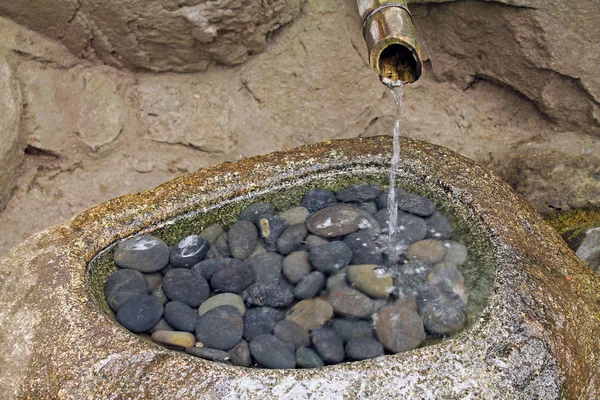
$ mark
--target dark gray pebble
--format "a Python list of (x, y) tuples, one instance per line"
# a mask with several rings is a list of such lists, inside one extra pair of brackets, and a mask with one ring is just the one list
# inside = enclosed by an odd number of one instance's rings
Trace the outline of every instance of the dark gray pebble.
[(342, 241), (334, 241), (316, 247), (310, 250), (309, 255), (309, 261), (314, 268), (327, 275), (336, 274), (349, 264), (353, 256), (352, 251), (348, 245)]
[[(398, 213), (396, 237), (397, 240), (402, 241), (406, 244), (410, 244), (424, 239), (427, 233), (427, 226), (424, 219), (415, 215), (414, 215), (400, 211)], [(389, 232), (388, 220), (389, 218), (387, 210), (379, 210), (374, 216), (380, 225), (382, 234), (388, 234)]]
[(113, 258), (116, 265), (122, 268), (133, 269), (145, 273), (149, 273), (158, 271), (165, 267), (169, 261), (169, 249), (165, 243), (158, 238), (148, 235), (142, 235), (129, 239), (118, 245)]
[(210, 247), (210, 243), (205, 239), (197, 235), (190, 235), (180, 241), (170, 252), (170, 263), (176, 268), (190, 268), (199, 262), (204, 259)]
[(331, 329), (322, 327), (323, 328), (316, 328), (311, 331), (311, 339), (314, 347), (319, 355), (326, 364), (336, 364), (342, 362), (345, 357), (345, 353), (343, 343), (340, 337)]
[(258, 364), (266, 368), (279, 369), (291, 369), (296, 367), (296, 359), (294, 351), (277, 337), (269, 334), (263, 334), (256, 337), (251, 341), (249, 346), (252, 357), (256, 360)]
[(146, 294), (133, 297), (121, 305), (117, 312), (116, 318), (119, 323), (132, 332), (139, 333), (150, 330), (161, 318), (163, 314), (163, 307), (159, 300), (152, 296)]
[(310, 339), (310, 335), (306, 332), (299, 326), (293, 322), (285, 319), (280, 321), (275, 324), (272, 330), (272, 334), (281, 340), (285, 342), (293, 344), (295, 348), (304, 347), (308, 347), (311, 343)]
[(447, 292), (436, 286), (429, 286), (421, 290), (417, 298), (418, 311), (422, 318), (426, 330), (437, 335), (447, 335), (455, 333), (464, 327), (466, 322), (466, 308), (464, 303), (456, 293), (452, 292)]
[(394, 281), (396, 297), (400, 298), (409, 295), (417, 295), (420, 291), (427, 283), (427, 277), (432, 269), (432, 265), (420, 260), (414, 259), (415, 260), (410, 260), (405, 264), (391, 267), (391, 271)]
[(173, 327), (170, 326), (163, 317), (159, 319), (159, 320), (150, 330), (151, 334), (157, 331), (174, 331)]
[(166, 274), (163, 280), (162, 286), (165, 294), (171, 301), (180, 301), (192, 307), (196, 308), (205, 300), (209, 297), (210, 289), (207, 282), (199, 273), (183, 268), (175, 268)]
[(277, 215), (270, 215), (266, 214), (259, 217), (256, 223), (265, 248), (268, 251), (277, 251), (277, 243), (279, 238), (282, 234), (289, 224), (281, 217)]
[(307, 250), (311, 250), (316, 247), (321, 245), (324, 244), (328, 243), (328, 240), (319, 236), (311, 234), (310, 234), (306, 237), (305, 241), (305, 245)]
[(178, 301), (169, 301), (164, 307), (164, 317), (167, 323), (177, 331), (194, 332), (198, 316), (198, 312), (186, 304)]
[(376, 201), (368, 201), (370, 202), (353, 203), (351, 204), (355, 207), (370, 214), (375, 214), (378, 210), (377, 206), (375, 202)]
[(400, 210), (422, 217), (427, 217), (433, 214), (436, 210), (435, 205), (432, 201), (416, 194), (408, 193), (403, 195), (398, 198), (398, 206)]
[(249, 258), (247, 261), (255, 272), (255, 283), (265, 283), (271, 281), (276, 281), (280, 280), (283, 266), (283, 256), (277, 253), (271, 252), (260, 254)]
[(243, 336), (246, 340), (250, 341), (260, 334), (271, 333), (274, 325), (279, 321), (283, 320), (285, 316), (285, 312), (269, 307), (258, 307), (256, 308), (252, 308), (247, 310), (243, 317), (244, 326), (243, 329)]
[(224, 258), (231, 258), (231, 253), (229, 248), (228, 239), (228, 235), (226, 231), (219, 236), (214, 241), (211, 245), (206, 257), (209, 259)]
[(338, 201), (343, 202), (367, 202), (375, 200), (383, 191), (378, 185), (363, 184), (356, 185), (350, 186), (336, 193), (336, 197)]
[(280, 254), (285, 255), (289, 254), (294, 251), (301, 249), (304, 240), (308, 234), (308, 231), (304, 223), (299, 223), (287, 227), (283, 232), (279, 238), (277, 242), (277, 249)]
[(105, 285), (105, 298), (110, 308), (116, 312), (123, 303), (135, 296), (148, 293), (147, 288), (147, 281), (145, 276), (141, 273), (137, 271), (129, 269), (119, 269), (111, 274)]
[(248, 259), (258, 244), (259, 236), (256, 225), (249, 221), (242, 220), (233, 224), (228, 231), (228, 241), (229, 247), (232, 257), (242, 260)]
[(230, 363), (230, 357), (228, 352), (222, 350), (205, 347), (188, 347), (185, 351), (189, 354), (197, 357), (212, 361), (227, 363)]
[(346, 344), (345, 348), (345, 352), (347, 356), (350, 360), (363, 360), (378, 357), (384, 355), (384, 349), (382, 344), (378, 341), (372, 337), (359, 337), (351, 340)]
[[(380, 194), (375, 201), (376, 204), (379, 210), (386, 210), (388, 206), (389, 191), (387, 189), (381, 193)], [(395, 198), (397, 199), (409, 193), (405, 191), (406, 190), (400, 188), (396, 188), (395, 191)]]
[(372, 239), (368, 233), (358, 232), (347, 235), (344, 239), (344, 243), (352, 250), (352, 257), (351, 264), (357, 265), (362, 264), (381, 264), (383, 259), (381, 250)]
[(205, 347), (215, 348), (221, 350), (228, 350), (232, 348), (241, 340), (244, 328), (243, 318), (239, 311), (235, 306), (223, 305), (210, 310), (198, 318), (195, 331), (197, 340), (203, 343)]
[(249, 221), (257, 225), (258, 218), (263, 215), (274, 215), (275, 213), (274, 209), (270, 204), (262, 202), (258, 202), (250, 205), (243, 210), (238, 216), (238, 220), (244, 220)]
[(307, 275), (302, 278), (296, 285), (293, 290), (293, 294), (295, 298), (301, 300), (310, 299), (316, 296), (321, 290), (325, 288), (326, 282), (326, 277), (322, 272), (318, 271), (313, 271)]
[(210, 283), (213, 290), (220, 292), (226, 292), (237, 293), (242, 291), (254, 283), (255, 279), (254, 271), (248, 263), (235, 259), (223, 259), (223, 265), (218, 268), (211, 278)]
[(303, 368), (316, 368), (324, 366), (324, 362), (321, 358), (313, 349), (305, 347), (301, 347), (296, 350), (296, 362), (298, 367)]
[(374, 337), (374, 331), (371, 322), (365, 320), (349, 319), (344, 318), (342, 319), (335, 319), (333, 322), (331, 327), (341, 339), (345, 342), (347, 342), (355, 338), (366, 337)]
[(247, 304), (258, 306), (279, 307), (285, 307), (291, 304), (294, 298), (292, 288), (288, 283), (282, 280), (262, 283), (256, 283), (247, 288), (244, 292), (242, 297)]
[(252, 360), (249, 348), (249, 344), (246, 340), (242, 339), (237, 345), (228, 351), (228, 353), (230, 360), (233, 365), (240, 366), (248, 367), (252, 365)]
[(427, 232), (426, 239), (447, 240), (452, 239), (453, 229), (451, 224), (447, 217), (438, 211), (436, 211), (430, 216), (425, 219), (427, 227)]
[(205, 279), (209, 281), (217, 270), (224, 265), (222, 260), (231, 260), (228, 258), (216, 258), (214, 259), (210, 259), (204, 260), (194, 265), (191, 270), (198, 273)]
[(310, 213), (314, 212), (333, 205), (337, 204), (337, 200), (334, 193), (326, 189), (321, 188), (317, 188), (311, 190), (305, 194), (301, 202), (301, 205), (307, 208)]
[(308, 257), (308, 253), (305, 251), (295, 251), (285, 257), (283, 261), (283, 273), (285, 277), (290, 283), (295, 284), (301, 280), (305, 276), (311, 272), (312, 268), (309, 262)]

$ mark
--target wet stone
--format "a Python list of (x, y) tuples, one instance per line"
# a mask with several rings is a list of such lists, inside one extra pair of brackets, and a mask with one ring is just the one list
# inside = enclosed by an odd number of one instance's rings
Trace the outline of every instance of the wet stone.
[(392, 268), (392, 272), (394, 276), (394, 284), (396, 288), (396, 297), (400, 298), (406, 296), (412, 295), (416, 296), (419, 292), (427, 283), (427, 278), (432, 268), (431, 264), (418, 260), (410, 260), (405, 264)]
[(316, 328), (311, 330), (311, 340), (315, 349), (325, 364), (336, 364), (342, 362), (345, 357), (345, 350), (341, 339), (336, 335), (334, 331), (328, 328)]
[(309, 299), (314, 297), (325, 287), (326, 279), (324, 274), (318, 271), (313, 271), (307, 275), (302, 278), (296, 285), (293, 290), (293, 294), (296, 299), (302, 300)]
[(365, 202), (374, 201), (380, 196), (383, 191), (380, 187), (376, 185), (364, 184), (359, 184), (348, 187), (336, 193), (336, 197), (338, 201), (347, 203), (356, 202), (360, 203)]
[(318, 299), (303, 300), (296, 304), (291, 310), (286, 318), (288, 320), (295, 323), (307, 332), (314, 328), (321, 327), (333, 317), (333, 307), (328, 302), (317, 298)]
[(169, 249), (163, 241), (155, 237), (147, 235), (142, 235), (127, 240), (118, 245), (113, 258), (116, 265), (122, 268), (131, 269), (145, 273), (149, 273), (158, 271), (165, 267), (169, 261)]
[(295, 284), (299, 282), (302, 278), (310, 273), (312, 269), (311, 265), (309, 262), (308, 253), (304, 251), (297, 251), (290, 254), (284, 258), (283, 263), (283, 273), (285, 277), (290, 283)]
[(310, 263), (317, 270), (327, 275), (336, 274), (349, 264), (352, 258), (352, 251), (348, 245), (342, 241), (334, 241), (312, 248), (308, 255)]
[(447, 292), (436, 286), (430, 286), (421, 291), (417, 299), (418, 311), (422, 318), (426, 330), (436, 335), (448, 335), (456, 332), (463, 328), (466, 322), (466, 308), (465, 304), (455, 292)]
[(228, 244), (232, 257), (240, 260), (244, 260), (250, 257), (257, 245), (259, 240), (259, 236), (257, 228), (252, 222), (243, 220), (235, 223), (231, 226), (228, 232)]
[(426, 239), (412, 244), (407, 248), (406, 255), (409, 260), (417, 259), (432, 264), (442, 261), (446, 255), (447, 249), (441, 241), (430, 239)]
[(273, 208), (270, 204), (262, 202), (258, 202), (252, 204), (247, 207), (239, 214), (238, 219), (239, 221), (245, 220), (257, 224), (258, 218), (263, 215), (274, 215), (275, 212)]
[(308, 234), (308, 232), (304, 223), (297, 224), (291, 225), (285, 229), (279, 238), (277, 242), (277, 249), (279, 253), (283, 255), (287, 255), (297, 250), (301, 249), (304, 240)]
[(164, 307), (164, 317), (167, 323), (177, 331), (194, 332), (198, 316), (198, 312), (186, 304), (178, 301), (169, 301)]
[(421, 317), (417, 312), (417, 304), (414, 296), (410, 296), (399, 300), (392, 304), (382, 308), (377, 312), (375, 320), (375, 328), (377, 337), (387, 350), (393, 353), (397, 353), (411, 350), (419, 346), (425, 339), (426, 335)]
[(210, 247), (209, 241), (197, 235), (190, 235), (181, 240), (172, 250), (170, 253), (170, 263), (176, 268), (190, 268), (199, 262), (204, 259)]
[(353, 319), (341, 318), (343, 319), (334, 319), (331, 327), (341, 339), (345, 342), (347, 342), (353, 339), (358, 338), (365, 337), (369, 338), (374, 337), (374, 333), (372, 325), (370, 321)]
[[(389, 195), (389, 194), (388, 190), (384, 190), (386, 191), (381, 192), (379, 196), (375, 199), (375, 202), (379, 210), (387, 210)], [(395, 191), (395, 198), (397, 199), (407, 194), (405, 190), (400, 188), (396, 188)]]
[(285, 312), (269, 307), (258, 307), (247, 310), (247, 311), (243, 318), (244, 327), (243, 328), (243, 336), (246, 340), (251, 341), (257, 336), (262, 334), (271, 333), (274, 325), (279, 321), (283, 320), (285, 316)]
[(167, 346), (172, 348), (183, 349), (190, 347), (195, 345), (196, 341), (194, 335), (188, 332), (172, 331), (162, 330), (158, 330), (153, 332), (151, 337), (153, 341), (159, 344)]
[(203, 343), (205, 347), (214, 348), (220, 350), (228, 350), (232, 348), (239, 342), (242, 337), (244, 326), (242, 316), (236, 307), (225, 305), (214, 308), (198, 318), (195, 331), (197, 340)]
[(461, 243), (454, 241), (444, 241), (444, 246), (447, 250), (443, 261), (453, 264), (458, 266), (463, 265), (468, 261), (468, 251), (465, 245)]
[(223, 228), (219, 225), (214, 224), (216, 225), (211, 225), (202, 231), (199, 236), (200, 236), (206, 240), (212, 245), (215, 240), (221, 235), (225, 232), (224, 231)]
[[(407, 213), (399, 211), (398, 214), (396, 236), (396, 240), (400, 241), (408, 245), (408, 244), (423, 240), (427, 234), (427, 226), (425, 221), (423, 218)], [(379, 210), (374, 216), (380, 225), (382, 234), (389, 234), (389, 227), (388, 222), (389, 218), (387, 210)]]
[(293, 295), (292, 286), (282, 280), (262, 283), (255, 283), (243, 292), (243, 299), (247, 304), (257, 306), (282, 307), (286, 307), (292, 303), (294, 298)]
[(344, 316), (358, 318), (370, 318), (374, 305), (373, 300), (364, 294), (357, 290), (349, 287), (334, 288), (328, 295), (328, 301), (332, 306), (336, 313)]
[[(381, 227), (379, 223), (374, 216), (375, 213), (371, 214), (361, 209), (356, 208), (358, 213), (359, 213), (361, 217), (359, 223), (359, 228), (358, 233), (367, 234), (371, 238), (376, 240), (380, 236), (381, 232)], [(351, 234), (346, 236), (353, 235)]]
[(299, 207), (294, 207), (287, 210), (278, 215), (285, 220), (290, 226), (297, 224), (304, 224), (305, 221), (309, 214), (308, 208), (301, 206), (297, 206)]
[(198, 315), (201, 316), (210, 310), (220, 306), (225, 305), (233, 306), (237, 308), (241, 315), (245, 315), (246, 309), (243, 299), (239, 296), (235, 294), (231, 293), (222, 293), (209, 298), (200, 305), (198, 311)]
[(388, 298), (394, 289), (393, 280), (388, 270), (381, 265), (367, 264), (365, 265), (352, 265), (347, 268), (347, 279), (357, 287), (362, 292), (371, 297), (378, 298)]
[(422, 217), (427, 217), (431, 215), (436, 211), (435, 204), (430, 200), (416, 194), (407, 193), (403, 195), (398, 198), (398, 206), (400, 210)]
[(184, 268), (175, 268), (165, 275), (162, 286), (164, 292), (168, 299), (175, 301), (180, 301), (187, 304), (192, 307), (198, 307), (202, 302), (208, 298), (210, 291), (207, 281), (198, 273)]
[(132, 332), (137, 333), (145, 332), (149, 330), (159, 321), (163, 314), (163, 307), (159, 300), (152, 296), (146, 294), (133, 297), (121, 305), (117, 312), (116, 319), (121, 325)]
[(307, 218), (306, 225), (309, 231), (314, 234), (319, 236), (328, 238), (342, 236), (354, 232), (358, 230), (361, 217), (354, 207), (346, 205), (337, 205), (322, 209)]
[(128, 269), (120, 269), (111, 274), (105, 285), (105, 298), (110, 308), (116, 312), (121, 305), (133, 297), (139, 295), (148, 293), (148, 285), (146, 277), (141, 273), (137, 271)]
[(252, 360), (249, 348), (249, 344), (246, 340), (242, 339), (237, 345), (228, 351), (228, 355), (232, 364), (238, 366), (248, 367), (252, 365)]
[(272, 334), (281, 340), (285, 342), (293, 344), (295, 348), (304, 347), (310, 346), (310, 335), (301, 328), (300, 326), (289, 320), (284, 319), (276, 323), (273, 328)]
[(247, 261), (251, 266), (255, 273), (256, 279), (256, 283), (263, 283), (280, 280), (283, 267), (283, 257), (279, 254), (271, 252), (266, 253), (254, 256), (247, 260)]
[(308, 211), (312, 213), (327, 207), (332, 206), (337, 204), (337, 200), (334, 193), (326, 189), (321, 188), (317, 188), (311, 190), (305, 194), (301, 202), (302, 206), (306, 207)]
[(351, 339), (346, 345), (345, 348), (345, 352), (347, 356), (350, 360), (363, 360), (378, 357), (384, 355), (384, 349), (382, 344), (373, 337), (360, 337)]
[(212, 242), (208, 252), (206, 258), (210, 259), (227, 258), (231, 258), (231, 253), (229, 248), (228, 239), (228, 235), (226, 231), (219, 236)]
[(378, 208), (375, 202), (376, 201), (367, 201), (369, 202), (365, 202), (353, 203), (352, 205), (357, 208), (368, 213), (369, 214), (375, 214), (378, 210)]
[(465, 304), (467, 303), (467, 296), (464, 284), (465, 283), (463, 275), (455, 265), (443, 262), (435, 265), (427, 277), (428, 285), (440, 287), (444, 292), (453, 292), (458, 295)]
[(381, 264), (383, 260), (382, 253), (380, 249), (372, 239), (370, 234), (363, 232), (357, 232), (347, 235), (344, 239), (344, 243), (352, 250), (352, 255), (351, 264)]
[(223, 266), (219, 267), (210, 280), (210, 284), (213, 290), (220, 292), (228, 292), (237, 293), (242, 291), (254, 283), (255, 279), (254, 269), (247, 263), (233, 258), (231, 259), (224, 259)]
[(436, 211), (430, 216), (425, 219), (427, 227), (427, 232), (426, 239), (447, 240), (452, 238), (453, 230), (452, 226), (446, 216), (439, 212), (440, 211)]
[(313, 349), (305, 347), (301, 347), (296, 350), (296, 362), (298, 367), (303, 368), (316, 368), (324, 366), (324, 362), (321, 358)]
[(268, 334), (263, 334), (258, 336), (251, 341), (249, 346), (252, 357), (257, 361), (257, 363), (266, 368), (277, 369), (291, 369), (296, 367), (296, 358), (293, 349), (275, 336)]
[(263, 240), (263, 244), (266, 250), (271, 251), (277, 251), (277, 243), (279, 238), (288, 226), (288, 223), (284, 219), (277, 215), (262, 215), (257, 219), (257, 224), (260, 235)]
[(225, 363), (230, 363), (230, 357), (228, 352), (222, 350), (205, 347), (189, 347), (185, 349), (186, 353), (203, 359)]

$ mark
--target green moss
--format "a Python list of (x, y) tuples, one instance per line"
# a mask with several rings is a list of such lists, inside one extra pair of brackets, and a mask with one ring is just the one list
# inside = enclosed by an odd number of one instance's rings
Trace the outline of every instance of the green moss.
[(594, 208), (596, 209), (580, 209), (547, 218), (548, 223), (558, 232), (572, 249), (576, 249), (582, 242), (586, 230), (591, 228), (600, 226), (600, 209)]

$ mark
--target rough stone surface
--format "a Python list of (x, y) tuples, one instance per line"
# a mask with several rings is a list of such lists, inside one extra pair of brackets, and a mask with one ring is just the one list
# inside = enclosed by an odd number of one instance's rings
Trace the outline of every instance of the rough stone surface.
[[(554, 231), (518, 196), (486, 169), (441, 147), (403, 138), (402, 181), (419, 184), (423, 194), (445, 202), (477, 235), (495, 263), (478, 265), (480, 275), (491, 271), (494, 284), (483, 318), (476, 318), (468, 330), (443, 344), (373, 360), (316, 370), (289, 370), (283, 378), (280, 372), (217, 367), (181, 353), (171, 351), (129, 334), (111, 321), (109, 308), (101, 302), (104, 281), (111, 270), (95, 264), (88, 276), (87, 263), (101, 250), (137, 232), (162, 227), (176, 229), (169, 222), (191, 211), (234, 200), (242, 187), (258, 192), (305, 181), (309, 172), (330, 179), (331, 184), (342, 177), (372, 182), (374, 175), (385, 179), (390, 142), (387, 138), (364, 138), (322, 144), (200, 171), (141, 194), (122, 197), (89, 210), (60, 225), (33, 236), (0, 261), (0, 334), (12, 340), (0, 341), (0, 398), (110, 397), (117, 393), (127, 398), (174, 397), (182, 390), (211, 397), (244, 396), (264, 399), (264, 393), (296, 393), (308, 396), (316, 389), (326, 398), (346, 397), (396, 398), (400, 386), (406, 396), (420, 398), (432, 393), (439, 398), (476, 397), (484, 391), (489, 398), (598, 398), (598, 367), (598, 348), (600, 278), (578, 259)], [(191, 222), (183, 234), (191, 234), (198, 226)], [(393, 380), (380, 371), (393, 371)]]
[(227, 305), (223, 305), (209, 311), (198, 318), (195, 331), (196, 335), (196, 339), (204, 344), (204, 346), (221, 350), (230, 350), (241, 340), (244, 328), (242, 316), (236, 307)]
[(198, 316), (198, 312), (186, 304), (178, 301), (169, 301), (164, 307), (164, 317), (167, 323), (177, 331), (194, 332)]
[(409, 296), (398, 300), (394, 303), (388, 306), (383, 307), (378, 311), (375, 323), (375, 329), (377, 337), (387, 350), (396, 353), (408, 351), (416, 348), (424, 341), (426, 336), (423, 324), (423, 321), (417, 311), (417, 304), (415, 296)]
[(270, 307), (257, 307), (251, 309), (245, 314), (243, 319), (244, 325), (244, 331), (243, 336), (246, 340), (251, 341), (257, 336), (263, 334), (270, 334), (274, 325), (285, 317), (284, 312)]

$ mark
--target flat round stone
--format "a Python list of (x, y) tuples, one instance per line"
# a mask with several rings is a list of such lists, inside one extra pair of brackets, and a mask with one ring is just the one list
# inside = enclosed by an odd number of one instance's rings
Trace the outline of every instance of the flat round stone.
[(362, 292), (371, 297), (380, 298), (388, 298), (394, 289), (393, 279), (389, 271), (384, 267), (380, 265), (367, 264), (365, 265), (352, 265), (347, 267), (347, 278), (352, 283)]
[(231, 293), (221, 293), (209, 298), (201, 304), (198, 310), (198, 315), (201, 316), (210, 310), (223, 305), (228, 305), (233, 306), (237, 308), (241, 315), (245, 315), (246, 309), (243, 299), (238, 295)]
[(422, 217), (427, 217), (433, 214), (436, 210), (435, 205), (432, 201), (425, 198), (416, 194), (406, 193), (408, 194), (403, 195), (398, 198), (398, 207), (403, 211)]
[[(395, 238), (396, 240), (405, 244), (413, 243), (421, 240), (425, 238), (427, 234), (427, 226), (425, 220), (421, 217), (400, 211), (398, 212), (397, 227)], [(389, 217), (387, 210), (384, 209), (377, 212), (374, 217), (380, 225), (382, 234), (389, 234), (389, 227), (388, 223)]]
[(118, 245), (113, 258), (116, 265), (122, 268), (133, 269), (145, 273), (155, 272), (160, 270), (166, 266), (169, 261), (169, 250), (166, 244), (158, 238), (148, 235), (140, 235), (125, 241)]
[(306, 237), (305, 241), (305, 245), (308, 250), (312, 250), (314, 248), (323, 244), (329, 243), (328, 242), (328, 240), (319, 236), (311, 234), (310, 234)]
[(304, 240), (308, 234), (308, 231), (304, 223), (300, 223), (298, 224), (290, 225), (285, 229), (279, 238), (277, 242), (277, 249), (279, 253), (283, 255), (287, 255), (293, 252), (302, 248)]
[(370, 321), (353, 319), (348, 319), (345, 318), (341, 319), (334, 319), (331, 327), (341, 339), (345, 342), (347, 342), (355, 338), (364, 337), (373, 337), (374, 335), (372, 324)]
[(327, 275), (336, 274), (349, 264), (352, 258), (352, 251), (348, 245), (342, 241), (333, 241), (315, 247), (310, 250), (308, 256), (312, 266), (319, 271)]
[(203, 343), (205, 347), (214, 348), (220, 350), (228, 350), (232, 348), (239, 342), (242, 337), (244, 328), (243, 319), (237, 308), (232, 306), (225, 305), (214, 308), (198, 318), (195, 331), (197, 340)]
[(382, 256), (382, 252), (379, 247), (373, 240), (371, 234), (364, 232), (355, 232), (345, 236), (343, 242), (352, 250), (352, 256), (351, 263), (356, 265), (361, 264), (382, 264), (383, 257)]
[(297, 224), (304, 224), (305, 221), (309, 214), (308, 208), (301, 206), (296, 206), (298, 207), (293, 207), (279, 214), (279, 216), (285, 220), (290, 226)]
[(332, 290), (329, 294), (327, 299), (337, 314), (349, 317), (358, 318), (366, 318), (370, 317), (374, 307), (374, 302), (369, 297), (357, 290), (349, 287), (339, 287)]
[(256, 283), (264, 283), (272, 281), (277, 281), (281, 279), (282, 275), (281, 276), (283, 265), (283, 256), (273, 252), (268, 252), (262, 254), (256, 255), (248, 259), (247, 261), (254, 270), (256, 279), (255, 280)]
[(208, 240), (211, 245), (218, 237), (224, 233), (224, 232), (223, 228), (219, 225), (214, 224), (209, 226), (202, 231), (199, 236), (200, 236), (205, 239)]
[(384, 348), (382, 344), (373, 337), (359, 337), (350, 340), (345, 347), (345, 352), (347, 356), (350, 360), (363, 360), (378, 357), (384, 355)]
[(285, 312), (269, 307), (258, 307), (254, 308), (248, 309), (243, 318), (244, 325), (243, 332), (243, 336), (246, 340), (251, 341), (260, 334), (271, 333), (274, 325), (279, 321), (283, 320), (285, 316)]
[(408, 259), (411, 260), (417, 259), (432, 264), (442, 261), (446, 255), (447, 249), (442, 241), (431, 239), (425, 239), (412, 244), (407, 249), (406, 254)]
[(123, 303), (135, 296), (148, 293), (148, 286), (146, 277), (138, 271), (127, 269), (119, 269), (111, 274), (105, 285), (105, 298), (110, 308), (116, 312)]
[(132, 332), (137, 333), (145, 332), (149, 330), (159, 321), (163, 314), (163, 307), (159, 300), (152, 296), (146, 294), (133, 297), (121, 305), (117, 312), (116, 318), (119, 323)]
[(440, 287), (443, 291), (456, 293), (466, 305), (469, 300), (466, 291), (464, 278), (461, 272), (455, 265), (444, 262), (436, 264), (427, 277), (428, 285)]
[(361, 216), (354, 207), (346, 205), (337, 205), (322, 209), (307, 218), (306, 225), (309, 231), (314, 234), (319, 236), (328, 238), (342, 236), (357, 231), (359, 227)]
[(208, 298), (210, 291), (207, 281), (198, 273), (184, 268), (175, 268), (165, 275), (162, 286), (165, 294), (171, 301), (180, 301), (187, 304), (191, 307), (197, 308), (202, 302)]
[(249, 347), (253, 358), (262, 366), (266, 368), (277, 369), (291, 369), (296, 367), (296, 359), (294, 351), (287, 345), (275, 336), (268, 334), (262, 334), (253, 339), (250, 343)]
[(324, 362), (321, 358), (313, 349), (305, 347), (301, 347), (296, 350), (296, 363), (298, 367), (303, 368), (316, 368), (324, 366)]
[(205, 280), (209, 281), (217, 270), (226, 264), (222, 260), (229, 260), (229, 258), (215, 258), (213, 259), (209, 259), (201, 261), (193, 266), (192, 266), (191, 270), (200, 274)]
[(235, 259), (227, 259), (222, 266), (218, 268), (211, 278), (210, 284), (214, 291), (238, 293), (242, 291), (254, 283), (255, 279), (254, 271), (248, 263)]
[(176, 268), (190, 268), (199, 262), (204, 259), (210, 247), (209, 241), (197, 235), (191, 235), (186, 237), (179, 242), (174, 247), (170, 253), (170, 263)]
[(205, 347), (188, 347), (185, 351), (189, 354), (197, 357), (212, 361), (220, 362), (225, 363), (230, 363), (230, 357), (228, 352), (222, 350)]
[(169, 301), (164, 307), (164, 317), (168, 324), (178, 331), (194, 332), (198, 316), (197, 312), (188, 305), (178, 301)]
[(450, 222), (447, 217), (438, 211), (436, 211), (430, 216), (425, 219), (427, 227), (427, 232), (426, 239), (447, 240), (452, 238), (453, 230), (452, 226)]
[(426, 285), (428, 276), (432, 268), (431, 264), (425, 262), (420, 260), (410, 260), (405, 264), (392, 267), (394, 277), (395, 291), (397, 297), (401, 298), (405, 296), (418, 295), (419, 291)]
[[(380, 193), (380, 194), (375, 201), (376, 205), (379, 210), (387, 210), (388, 206), (389, 190), (386, 189), (386, 190)], [(404, 190), (404, 189), (399, 188), (395, 188), (395, 198), (397, 199), (409, 193)]]
[(304, 251), (296, 251), (286, 256), (283, 261), (283, 273), (285, 277), (290, 283), (295, 284), (299, 282), (302, 278), (310, 273), (312, 269), (311, 265), (309, 262), (308, 252)]
[(248, 367), (252, 365), (252, 360), (248, 342), (246, 340), (242, 339), (237, 345), (228, 351), (228, 353), (230, 360), (233, 365), (240, 366)]
[(314, 328), (323, 326), (326, 322), (332, 318), (333, 314), (333, 307), (326, 301), (316, 298), (317, 299), (303, 300), (296, 304), (290, 311), (286, 319), (296, 324), (307, 332)]
[(188, 347), (194, 346), (196, 342), (194, 335), (188, 332), (171, 331), (161, 330), (153, 332), (151, 337), (153, 341), (159, 344), (180, 349), (184, 349)]
[(285, 319), (278, 322), (274, 325), (272, 330), (272, 334), (281, 340), (285, 342), (293, 344), (295, 348), (304, 347), (308, 347), (311, 343), (309, 334), (303, 330), (300, 326), (293, 322)]
[(314, 212), (330, 206), (337, 205), (337, 200), (335, 194), (329, 190), (321, 188), (317, 188), (311, 190), (305, 194), (301, 202), (302, 206), (306, 207), (309, 212)]
[(418, 311), (422, 318), (426, 330), (437, 335), (449, 335), (457, 332), (465, 326), (466, 322), (466, 309), (465, 304), (455, 292), (447, 292), (436, 286), (430, 286), (421, 291), (417, 299)]
[(366, 202), (373, 201), (378, 198), (383, 191), (380, 187), (376, 185), (366, 184), (360, 184), (347, 187), (336, 193), (336, 197), (338, 201), (343, 202)]
[(257, 245), (259, 240), (259, 236), (258, 231), (254, 223), (244, 220), (238, 221), (231, 226), (228, 232), (228, 242), (230, 251), (233, 257), (240, 260), (244, 260), (250, 257)]
[(398, 300), (393, 304), (383, 307), (377, 312), (375, 320), (375, 328), (377, 337), (387, 350), (393, 353), (397, 353), (411, 350), (419, 346), (425, 339), (426, 335), (421, 317), (417, 312), (417, 306), (415, 296), (410, 296)]
[(316, 328), (311, 331), (311, 340), (315, 349), (323, 361), (327, 364), (336, 364), (342, 362), (345, 357), (345, 352), (342, 340), (331, 329), (322, 327), (323, 328)]
[(325, 286), (326, 282), (326, 278), (324, 274), (319, 271), (313, 271), (307, 275), (302, 278), (296, 285), (293, 290), (294, 298), (301, 300), (310, 299), (316, 296)]
[(293, 296), (292, 287), (286, 282), (282, 280), (277, 281), (271, 281), (263, 283), (255, 283), (243, 292), (243, 300), (250, 305), (276, 307), (285, 307), (291, 304), (294, 298)]

